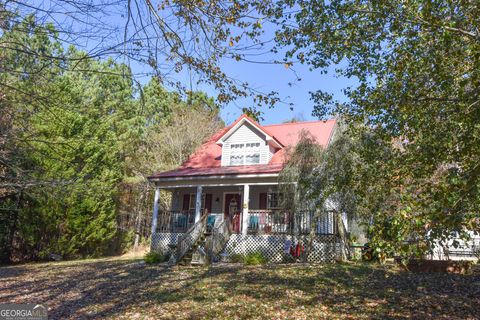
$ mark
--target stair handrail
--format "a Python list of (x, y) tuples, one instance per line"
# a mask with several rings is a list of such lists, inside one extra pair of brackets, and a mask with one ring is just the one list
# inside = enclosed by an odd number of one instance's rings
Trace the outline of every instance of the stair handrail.
[(205, 230), (207, 218), (208, 214), (203, 214), (198, 222), (191, 226), (184, 234), (180, 234), (177, 239), (177, 245), (175, 253), (171, 255), (169, 262), (170, 265), (174, 265), (180, 262), (190, 249), (197, 241), (201, 235)]
[(228, 216), (223, 219), (223, 220), (218, 226), (213, 229), (212, 233), (208, 242), (208, 246), (207, 250), (209, 262), (213, 262), (215, 256), (219, 254), (223, 250), (229, 239), (232, 233), (232, 227)]

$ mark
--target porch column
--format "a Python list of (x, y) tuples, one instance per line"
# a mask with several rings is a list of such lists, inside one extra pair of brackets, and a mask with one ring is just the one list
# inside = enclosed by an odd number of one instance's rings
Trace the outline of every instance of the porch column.
[(195, 214), (195, 223), (199, 221), (201, 217), (201, 209), (202, 191), (202, 186), (197, 186), (196, 195)]
[(154, 200), (153, 212), (152, 216), (152, 220), (151, 231), (152, 235), (156, 232), (157, 226), (158, 212), (159, 202), (160, 192), (160, 188), (156, 187), (155, 191)]
[(243, 207), (242, 214), (242, 234), (247, 235), (248, 223), (249, 197), (249, 185), (245, 183), (244, 187), (243, 192), (243, 204), (242, 209)]

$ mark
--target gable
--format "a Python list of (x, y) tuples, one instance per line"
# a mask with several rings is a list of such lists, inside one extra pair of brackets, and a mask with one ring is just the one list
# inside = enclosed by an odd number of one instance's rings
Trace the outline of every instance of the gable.
[(234, 131), (224, 140), (223, 139), (223, 144), (248, 143), (260, 142), (264, 144), (266, 143), (266, 136), (257, 129), (252, 126), (252, 125), (248, 123), (244, 123)]
[(265, 130), (266, 129), (246, 115), (243, 115), (235, 121), (220, 137), (217, 142), (218, 144), (222, 144), (233, 134), (240, 128), (245, 125), (249, 126), (251, 131), (257, 132), (260, 136), (264, 136), (266, 141), (274, 146), (280, 148), (284, 146), (274, 137)]
[(231, 157), (234, 151), (238, 149), (234, 147), (242, 146), (243, 149), (248, 145), (254, 144), (258, 145), (257, 149), (259, 154), (259, 164), (266, 164), (270, 161), (269, 153), (270, 147), (266, 140), (266, 135), (249, 123), (245, 122), (239, 126), (234, 130), (229, 135), (222, 143), (222, 166), (227, 166), (231, 165)]

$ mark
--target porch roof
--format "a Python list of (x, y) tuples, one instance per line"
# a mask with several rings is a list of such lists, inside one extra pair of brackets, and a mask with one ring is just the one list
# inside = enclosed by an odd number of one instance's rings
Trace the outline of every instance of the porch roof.
[(278, 164), (255, 165), (239, 166), (229, 166), (217, 167), (195, 168), (180, 168), (173, 170), (155, 174), (150, 177), (150, 179), (167, 178), (183, 177), (206, 176), (222, 176), (227, 175), (231, 176), (247, 174), (273, 174), (278, 173), (283, 169), (283, 164)]

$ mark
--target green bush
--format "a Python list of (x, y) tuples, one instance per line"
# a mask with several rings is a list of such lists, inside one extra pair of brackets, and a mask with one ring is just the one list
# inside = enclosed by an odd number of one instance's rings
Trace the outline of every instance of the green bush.
[(163, 262), (168, 261), (169, 257), (169, 255), (155, 252), (150, 252), (144, 255), (144, 261), (149, 264), (159, 263)]
[(254, 252), (256, 253), (251, 253), (246, 255), (243, 260), (244, 264), (249, 265), (259, 265), (264, 264), (268, 262), (268, 259), (260, 252)]

